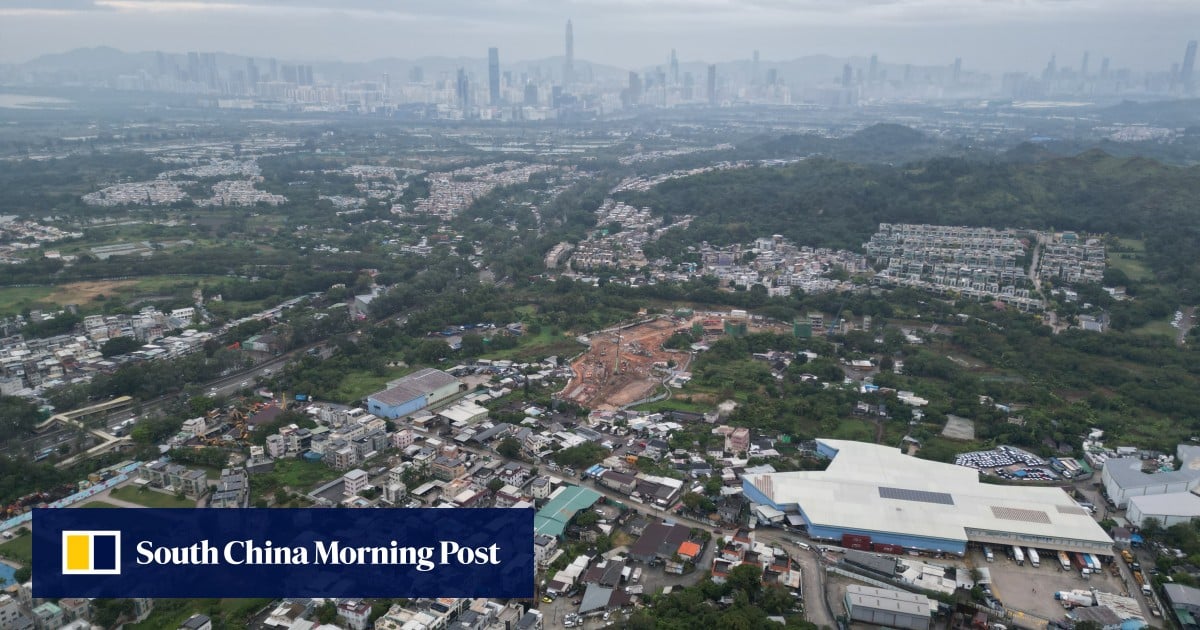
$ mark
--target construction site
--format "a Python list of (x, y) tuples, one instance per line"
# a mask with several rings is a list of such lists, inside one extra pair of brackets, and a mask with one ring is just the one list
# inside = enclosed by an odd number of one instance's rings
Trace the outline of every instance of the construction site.
[(663, 349), (663, 343), (679, 330), (688, 330), (690, 321), (667, 317), (659, 317), (597, 332), (585, 337), (589, 348), (572, 363), (573, 376), (560, 395), (566, 399), (591, 409), (615, 410), (653, 396), (671, 370), (686, 371), (691, 358), (691, 352)]

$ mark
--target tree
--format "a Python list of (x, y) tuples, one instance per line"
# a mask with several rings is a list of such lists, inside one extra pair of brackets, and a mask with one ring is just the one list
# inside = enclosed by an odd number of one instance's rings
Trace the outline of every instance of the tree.
[(333, 600), (328, 600), (315, 611), (315, 615), (318, 621), (322, 624), (332, 624), (337, 618), (337, 607)]
[(1163, 529), (1161, 521), (1154, 517), (1147, 517), (1142, 521), (1141, 528), (1141, 534), (1147, 538), (1153, 538), (1157, 537), (1163, 533)]
[(121, 336), (108, 339), (101, 345), (101, 354), (106, 358), (131, 353), (141, 348), (142, 344), (137, 340), (133, 338), (125, 336)]
[(488, 490), (494, 493), (498, 492), (505, 484), (503, 480), (499, 478), (494, 478), (488, 482), (487, 485)]
[(515, 459), (520, 457), (522, 448), (520, 443), (516, 438), (509, 436), (501, 440), (496, 449), (497, 453), (502, 456), (509, 459)]

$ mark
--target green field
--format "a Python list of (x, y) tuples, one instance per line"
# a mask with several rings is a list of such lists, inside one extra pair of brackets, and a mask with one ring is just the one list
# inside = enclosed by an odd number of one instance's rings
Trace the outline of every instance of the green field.
[(20, 313), (26, 309), (53, 309), (69, 304), (78, 304), (83, 313), (99, 312), (105, 304), (115, 299), (121, 304), (141, 297), (169, 295), (189, 300), (193, 288), (219, 280), (222, 276), (197, 275), (193, 276), (150, 276), (136, 279), (113, 281), (105, 280), (73, 282), (54, 286), (12, 287), (0, 287), (0, 316)]
[(121, 506), (99, 500), (91, 501), (74, 507), (87, 509), (104, 508), (120, 508)]
[(180, 499), (175, 496), (152, 490), (139, 488), (134, 486), (125, 486), (112, 491), (110, 495), (115, 498), (148, 507), (155, 508), (194, 508), (196, 504), (195, 500), (186, 498)]
[(1133, 251), (1110, 251), (1107, 257), (1107, 265), (1125, 273), (1133, 281), (1153, 280), (1153, 274), (1144, 260), (1145, 246), (1143, 241), (1134, 239), (1120, 239), (1120, 245), (1121, 249), (1128, 249)]
[(132, 630), (159, 630), (165, 628), (177, 628), (193, 614), (200, 613), (213, 618), (214, 627), (224, 627), (229, 628), (246, 627), (250, 616), (269, 605), (273, 600), (266, 599), (156, 599), (154, 609), (144, 621), (136, 624), (127, 624), (123, 627)]
[(32, 561), (32, 535), (26, 534), (4, 543), (0, 545), (0, 556), (22, 564), (28, 566)]
[(386, 368), (384, 375), (377, 375), (370, 371), (360, 370), (347, 373), (337, 388), (330, 396), (334, 400), (346, 403), (353, 403), (385, 388), (388, 382), (399, 378), (413, 371), (411, 367)]
[(516, 361), (526, 361), (538, 359), (553, 355), (568, 358), (582, 351), (584, 347), (576, 341), (572, 334), (559, 332), (556, 336), (550, 327), (544, 327), (536, 334), (526, 334), (520, 337), (516, 348), (485, 353), (480, 357), (487, 359), (508, 359)]
[(252, 499), (267, 496), (284, 487), (303, 493), (307, 492), (322, 483), (340, 476), (339, 472), (330, 468), (322, 463), (309, 462), (302, 459), (282, 459), (275, 462), (274, 469), (268, 473), (258, 473), (251, 477)]
[(1174, 339), (1179, 333), (1178, 329), (1174, 328), (1168, 321), (1162, 320), (1152, 321), (1131, 331), (1135, 334), (1144, 335), (1164, 335)]

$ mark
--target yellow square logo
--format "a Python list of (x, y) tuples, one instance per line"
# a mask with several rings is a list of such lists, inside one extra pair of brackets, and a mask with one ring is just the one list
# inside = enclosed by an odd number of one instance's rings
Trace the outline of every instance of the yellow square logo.
[(120, 531), (62, 531), (62, 567), (64, 575), (120, 575)]

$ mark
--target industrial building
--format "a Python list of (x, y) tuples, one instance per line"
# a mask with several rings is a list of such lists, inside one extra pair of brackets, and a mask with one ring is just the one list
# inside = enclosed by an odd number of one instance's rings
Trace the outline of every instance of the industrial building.
[(853, 621), (879, 626), (916, 630), (927, 630), (930, 626), (932, 611), (936, 608), (929, 598), (923, 595), (896, 590), (876, 588), (852, 584), (847, 586), (844, 602), (847, 613)]
[(589, 509), (604, 497), (594, 490), (572, 485), (565, 485), (550, 496), (549, 501), (535, 514), (535, 534), (561, 537), (570, 521), (579, 511)]
[(1102, 481), (1109, 499), (1119, 508), (1126, 508), (1131, 498), (1137, 496), (1158, 495), (1190, 492), (1200, 485), (1200, 447), (1178, 445), (1176, 457), (1183, 463), (1179, 470), (1168, 472), (1143, 472), (1146, 461), (1136, 457), (1109, 458), (1104, 464), (1102, 475)]
[(389, 387), (368, 397), (368, 411), (379, 417), (393, 419), (402, 417), (443, 401), (466, 389), (465, 385), (448, 373), (432, 368), (424, 368), (390, 383)]
[(1163, 593), (1180, 626), (1184, 630), (1200, 630), (1200, 589), (1172, 583), (1163, 585)]
[(812, 538), (841, 541), (851, 548), (885, 550), (894, 553), (903, 548), (964, 554), (969, 543), (1020, 546), (1111, 555), (1113, 542), (1096, 521), (1060, 488), (1007, 486), (981, 483), (977, 470), (906, 456), (894, 447), (844, 440), (817, 440), (817, 451), (832, 460), (825, 471), (750, 474), (743, 476), (743, 491), (749, 500), (798, 516)]
[(1136, 496), (1129, 499), (1128, 508), (1126, 518), (1131, 524), (1141, 525), (1146, 518), (1156, 518), (1165, 528), (1180, 523), (1186, 523), (1196, 518), (1200, 518), (1200, 497), (1190, 492), (1179, 493)]

